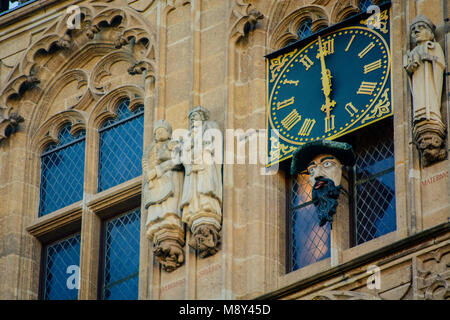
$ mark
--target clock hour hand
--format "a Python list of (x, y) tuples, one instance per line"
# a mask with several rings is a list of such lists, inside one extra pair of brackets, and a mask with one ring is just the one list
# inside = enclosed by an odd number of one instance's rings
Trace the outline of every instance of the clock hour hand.
[(320, 35), (318, 39), (319, 45), (319, 51), (316, 58), (320, 58), (321, 62), (321, 68), (322, 78), (321, 76), (322, 84), (322, 90), (325, 96), (325, 104), (321, 106), (321, 111), (325, 112), (328, 119), (330, 116), (331, 109), (335, 106), (336, 102), (330, 99), (330, 95), (332, 90), (331, 86), (331, 82), (332, 76), (330, 70), (326, 68), (325, 57), (326, 53), (322, 45), (322, 40)]

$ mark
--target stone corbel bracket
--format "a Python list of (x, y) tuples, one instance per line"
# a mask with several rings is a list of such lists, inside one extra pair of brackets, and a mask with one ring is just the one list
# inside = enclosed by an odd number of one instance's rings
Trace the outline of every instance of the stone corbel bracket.
[(220, 232), (221, 228), (216, 221), (208, 221), (212, 219), (200, 218), (193, 223), (191, 229), (192, 235), (190, 240), (189, 245), (197, 251), (200, 258), (204, 258), (213, 255), (218, 252), (221, 242), (221, 237)]
[(422, 163), (425, 167), (437, 162), (445, 160), (447, 156), (445, 145), (446, 134), (446, 128), (442, 122), (430, 119), (419, 122), (415, 124), (413, 130), (414, 140), (421, 155)]
[(185, 260), (184, 250), (183, 248), (185, 244), (184, 239), (184, 230), (178, 227), (162, 226), (164, 227), (159, 227), (157, 231), (148, 234), (149, 239), (151, 239), (154, 245), (153, 252), (155, 256), (161, 265), (164, 271), (171, 272), (175, 270), (183, 264)]

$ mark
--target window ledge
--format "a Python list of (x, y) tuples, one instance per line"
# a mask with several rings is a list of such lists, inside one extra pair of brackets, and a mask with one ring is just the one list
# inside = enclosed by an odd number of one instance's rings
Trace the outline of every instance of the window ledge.
[[(141, 200), (142, 176), (138, 176), (130, 180), (110, 188), (99, 193), (89, 195), (87, 198), (90, 198), (86, 202), (87, 207), (98, 215), (104, 217), (114, 214), (117, 211), (125, 210), (130, 207), (130, 202), (132, 203), (131, 207), (135, 206), (135, 202)], [(114, 209), (114, 212), (110, 211)]]
[(36, 219), (34, 223), (26, 228), (29, 233), (37, 238), (44, 243), (72, 232), (81, 228), (82, 204), (82, 200), (75, 203), (43, 216)]

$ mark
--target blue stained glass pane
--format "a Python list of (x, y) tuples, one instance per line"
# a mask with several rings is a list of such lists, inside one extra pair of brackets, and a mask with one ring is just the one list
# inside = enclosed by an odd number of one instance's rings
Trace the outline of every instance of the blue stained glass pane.
[(359, 7), (361, 11), (365, 12), (367, 9), (368, 8), (372, 5), (373, 5), (373, 4), (372, 0), (360, 0), (359, 3)]
[(396, 230), (395, 178), (394, 165), (394, 147), (391, 129), (385, 130), (380, 128), (370, 131), (372, 141), (357, 151), (357, 158), (355, 166), (356, 175), (355, 206), (355, 241), (357, 245), (373, 239)]
[(292, 209), (296, 207), (312, 200), (311, 193), (312, 189), (312, 185), (309, 180), (310, 176), (305, 174), (300, 174), (296, 176), (298, 177), (293, 177), (291, 191), (291, 195), (290, 199), (291, 201), (290, 205)]
[(79, 271), (80, 249), (80, 235), (79, 233), (66, 239), (58, 241), (52, 244), (48, 245), (45, 249), (46, 254), (44, 276), (43, 293), (43, 299), (48, 300), (73, 300), (78, 298), (78, 279)]
[(138, 298), (139, 253), (140, 233), (140, 209), (136, 209), (126, 214), (108, 221), (105, 225), (104, 264), (103, 276), (102, 299), (113, 300), (132, 300)]
[(297, 31), (298, 37), (299, 35), (299, 40), (305, 39), (306, 38), (312, 35), (313, 33), (311, 27), (312, 29), (312, 20), (306, 20), (306, 21), (302, 23), (299, 27)]
[(320, 228), (319, 222), (314, 205), (311, 204), (300, 209), (296, 210), (292, 213), (291, 234), (292, 243), (291, 260), (291, 271), (293, 271), (319, 261), (330, 257), (330, 223)]
[(394, 171), (357, 186), (357, 195), (356, 203), (357, 207), (356, 218), (356, 243), (360, 244), (378, 237), (393, 231), (396, 229), (395, 196), (395, 182)]
[(83, 195), (84, 167), (84, 158), (85, 146), (84, 131), (80, 133), (75, 137), (70, 134), (70, 124), (61, 129), (59, 136), (60, 143), (50, 145), (45, 151), (41, 157), (40, 205), (39, 208), (39, 217), (49, 213), (78, 201), (82, 199)]
[(98, 188), (99, 192), (107, 189), (136, 177), (140, 175), (142, 171), (141, 162), (143, 150), (143, 106), (137, 109), (134, 113), (130, 112), (128, 108), (129, 100), (127, 100), (118, 107), (117, 114), (117, 119), (107, 121), (102, 127), (100, 131), (100, 146), (99, 165)]

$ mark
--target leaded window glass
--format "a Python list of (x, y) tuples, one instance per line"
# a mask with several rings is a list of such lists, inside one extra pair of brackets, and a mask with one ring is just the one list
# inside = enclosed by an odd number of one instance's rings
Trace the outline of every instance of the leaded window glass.
[(359, 9), (363, 12), (365, 12), (372, 4), (373, 6), (373, 4), (372, 0), (360, 0), (359, 3)]
[(103, 270), (101, 292), (101, 298), (107, 300), (133, 300), (138, 298), (139, 253), (140, 233), (140, 219), (141, 221), (140, 209), (136, 209), (123, 215), (111, 219), (105, 222), (104, 229), (104, 242), (103, 249), (104, 253), (103, 260)]
[(59, 143), (50, 144), (41, 155), (41, 169), (40, 192), (39, 217), (81, 200), (83, 196), (84, 166), (85, 154), (85, 131), (78, 131), (74, 137), (71, 133), (71, 124), (69, 123), (61, 129), (58, 137)]
[(141, 163), (143, 148), (143, 118), (144, 107), (142, 106), (131, 112), (128, 107), (131, 100), (127, 99), (120, 104), (117, 110), (117, 118), (106, 121), (99, 130), (99, 144), (100, 148), (99, 159), (98, 188), (98, 192), (102, 191), (117, 185), (140, 175), (142, 170)]
[(297, 31), (298, 37), (299, 35), (299, 40), (301, 40), (313, 35), (312, 29), (312, 21), (313, 20), (309, 19), (305, 21), (304, 21), (299, 27)]
[(309, 180), (309, 175), (305, 174), (301, 174), (292, 178), (290, 192), (290, 227), (289, 231), (290, 239), (290, 252), (289, 271), (293, 271), (321, 260), (330, 257), (330, 224), (327, 224), (322, 227), (319, 226), (319, 221), (311, 197), (312, 186)]
[(80, 232), (65, 239), (54, 242), (44, 247), (45, 260), (44, 265), (44, 275), (42, 293), (42, 298), (45, 300), (76, 300), (78, 296), (80, 249), (80, 243), (81, 241)]
[(354, 200), (354, 214), (355, 246), (396, 230), (396, 222), (394, 154), (393, 132), (391, 123), (387, 124), (373, 126), (363, 134), (356, 137), (355, 150), (357, 157), (356, 163), (353, 170), (354, 179), (355, 179), (353, 188)]

